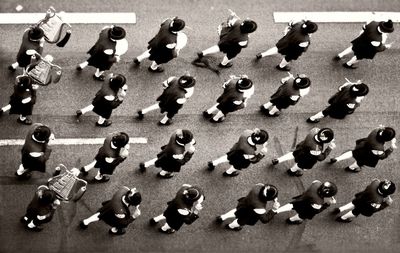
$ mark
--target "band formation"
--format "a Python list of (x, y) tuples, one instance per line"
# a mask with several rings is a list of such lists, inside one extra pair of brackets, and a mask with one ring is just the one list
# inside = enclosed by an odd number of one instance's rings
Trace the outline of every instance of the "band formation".
[[(63, 22), (54, 9), (50, 7), (44, 19), (24, 31), (21, 45), (14, 63), (9, 66), (10, 71), (21, 69), (23, 73), (17, 77), (9, 103), (1, 108), (0, 113), (17, 114), (19, 123), (31, 126), (28, 131), (21, 151), (22, 161), (14, 175), (20, 180), (29, 180), (33, 171), (45, 172), (51, 149), (48, 144), (54, 136), (50, 128), (40, 123), (33, 123), (31, 117), (38, 87), (58, 82), (62, 76), (62, 69), (51, 55), (42, 56), (44, 42), (55, 43), (61, 47), (65, 46), (71, 34), (71, 26)], [(61, 202), (78, 201), (86, 191), (89, 171), (96, 167), (95, 182), (107, 182), (116, 169), (129, 155), (129, 136), (123, 132), (114, 132), (107, 135), (92, 162), (81, 168), (68, 169), (61, 165), (57, 167), (46, 185), (39, 186), (21, 221), (29, 230), (41, 232), (43, 224), (51, 221), (55, 211)], [(274, 185), (258, 183), (250, 189), (248, 195), (238, 199), (236, 207), (215, 218), (217, 223), (225, 223), (226, 228), (238, 231), (245, 225), (254, 225), (259, 221), (266, 223), (282, 212), (292, 211), (293, 215), (286, 221), (291, 224), (299, 224), (321, 212), (336, 203), (335, 196), (338, 190), (334, 182), (315, 180), (305, 191), (282, 206), (278, 200), (278, 189)], [(129, 88), (124, 74), (106, 73), (113, 65), (118, 63), (128, 48), (125, 28), (118, 26), (106, 26), (100, 32), (97, 42), (88, 50), (89, 58), (76, 66), (78, 72), (90, 65), (96, 69), (93, 78), (104, 83), (90, 104), (76, 111), (77, 121), (91, 110), (99, 116), (96, 127), (108, 127), (113, 123), (110, 119), (113, 110), (122, 104)], [(227, 20), (218, 26), (219, 43), (198, 53), (192, 64), (218, 73), (221, 69), (231, 67), (234, 59), (248, 44), (250, 34), (256, 31), (258, 25), (251, 19), (240, 19), (232, 10)], [(149, 42), (146, 50), (132, 60), (132, 65), (140, 65), (147, 59), (151, 62), (147, 70), (156, 73), (164, 71), (164, 65), (177, 57), (186, 44), (188, 39), (184, 33), (185, 21), (174, 16), (162, 22), (158, 33)], [(79, 225), (81, 229), (87, 229), (90, 223), (101, 220), (111, 227), (109, 232), (116, 235), (125, 234), (127, 226), (140, 216), (141, 193), (139, 189), (121, 186), (110, 200), (105, 200), (93, 215), (82, 219)], [(275, 166), (293, 159), (295, 164), (286, 172), (291, 176), (301, 177), (317, 163), (325, 160), (336, 146), (333, 129), (314, 127), (295, 147), (294, 151), (275, 158), (270, 162)], [(391, 127), (380, 125), (364, 138), (356, 140), (354, 149), (330, 159), (329, 164), (353, 158), (355, 162), (349, 163), (345, 170), (351, 173), (359, 173), (364, 166), (375, 167), (379, 161), (387, 158), (396, 148), (395, 130)], [(269, 133), (263, 129), (245, 129), (230, 150), (206, 164), (209, 171), (224, 163), (229, 163), (229, 168), (222, 174), (227, 177), (235, 177), (252, 164), (257, 163), (266, 156)], [(159, 232), (172, 233), (180, 229), (183, 224), (191, 224), (198, 219), (206, 198), (201, 187), (184, 184), (167, 204), (166, 210), (149, 221), (150, 225), (159, 224)], [(389, 179), (376, 179), (366, 184), (345, 206), (331, 208), (338, 222), (350, 222), (359, 215), (370, 216), (392, 204), (391, 196), (396, 190), (395, 184)], [(167, 179), (176, 175), (195, 153), (195, 138), (189, 129), (178, 129), (172, 133), (169, 141), (153, 159), (140, 163), (137, 168), (144, 173), (149, 166), (156, 166), (159, 170), (158, 177)], [(282, 60), (275, 68), (281, 71), (290, 71), (289, 65), (309, 48), (311, 35), (318, 31), (318, 25), (308, 19), (295, 22), (290, 22), (275, 46), (254, 56), (260, 65), (262, 58), (276, 54), (282, 55)], [(147, 113), (158, 109), (163, 115), (158, 125), (168, 125), (194, 92), (196, 78), (187, 73), (181, 76), (172, 76), (163, 82), (161, 94), (151, 106), (137, 110), (135, 117), (142, 121)], [(361, 59), (373, 59), (375, 54), (391, 47), (386, 42), (387, 36), (394, 31), (392, 20), (380, 21), (372, 21), (365, 24), (359, 36), (351, 42), (351, 46), (334, 56), (333, 61), (341, 61), (346, 55), (353, 55), (343, 66), (350, 69), (356, 68)], [(224, 121), (228, 114), (245, 108), (254, 91), (253, 81), (246, 75), (232, 75), (223, 85), (223, 92), (212, 106), (203, 113), (204, 118), (216, 124)], [(305, 120), (312, 125), (327, 117), (342, 119), (356, 110), (369, 91), (368, 85), (360, 81), (342, 84), (328, 101), (329, 106)], [(297, 104), (301, 98), (309, 93), (312, 81), (304, 74), (290, 74), (281, 80), (281, 85), (268, 101), (260, 105), (260, 111), (268, 117), (278, 117), (284, 109)], [(207, 55), (223, 52), (224, 56), (218, 66), (214, 66)], [(267, 208), (267, 202), (272, 202), (271, 208)]]

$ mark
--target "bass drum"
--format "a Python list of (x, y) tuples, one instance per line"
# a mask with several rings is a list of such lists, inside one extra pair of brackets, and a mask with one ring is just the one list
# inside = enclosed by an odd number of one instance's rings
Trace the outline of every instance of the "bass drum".
[(121, 39), (123, 40), (118, 40), (116, 41), (116, 45), (115, 54), (120, 56), (124, 54), (128, 51), (128, 41), (125, 39)]

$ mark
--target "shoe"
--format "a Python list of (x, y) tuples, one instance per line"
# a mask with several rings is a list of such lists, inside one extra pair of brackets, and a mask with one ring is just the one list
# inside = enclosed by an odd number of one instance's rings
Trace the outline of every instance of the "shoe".
[(98, 183), (107, 182), (110, 180), (110, 177), (105, 175), (103, 175), (103, 176), (100, 180), (95, 178), (94, 179), (95, 182), (100, 182)]
[(224, 177), (235, 177), (239, 175), (241, 173), (239, 171), (235, 171), (229, 174), (225, 171), (223, 174)]
[(212, 117), (213, 115), (209, 113), (205, 110), (204, 112), (203, 110), (203, 117), (207, 119), (213, 118)]
[(350, 167), (346, 167), (344, 170), (348, 172), (357, 173), (361, 171), (361, 168), (354, 169), (350, 169)]
[(239, 231), (242, 230), (242, 226), (237, 227), (233, 228), (230, 227), (228, 223), (227, 225), (226, 223), (225, 228), (235, 231)]
[(155, 226), (158, 222), (154, 220), (156, 219), (152, 218), (149, 220), (149, 224), (152, 226)]
[(144, 118), (144, 114), (143, 114), (142, 110), (138, 110), (137, 113), (136, 119), (137, 117), (137, 119), (142, 120)]
[(80, 169), (80, 173), (84, 176), (86, 176), (90, 173), (88, 172), (83, 168), (85, 167), (81, 167)]
[(18, 180), (27, 180), (31, 178), (31, 174), (30, 172), (26, 172), (20, 175), (19, 176), (17, 172), (14, 173)]
[(215, 168), (214, 164), (210, 161), (209, 160), (207, 170), (209, 171), (213, 171)]
[(224, 66), (221, 62), (219, 65), (219, 67), (224, 68), (229, 68), (233, 66), (233, 63), (231, 62), (229, 62), (225, 65)]
[(262, 104), (260, 107), (260, 111), (264, 114), (267, 114), (265, 115), (269, 114), (269, 109), (265, 108)]
[(166, 230), (163, 230), (161, 227), (157, 230), (160, 232), (168, 234), (171, 234), (175, 232), (175, 230), (171, 228)]
[(94, 80), (103, 81), (105, 80), (105, 75), (103, 74), (101, 74), (98, 78), (94, 73), (93, 78)]
[(20, 218), (20, 222), (24, 224), (28, 224), (29, 223), (28, 220), (23, 219), (26, 217), (24, 216)]
[(332, 164), (333, 164), (337, 162), (338, 161), (334, 158), (331, 158), (329, 162), (327, 163)]
[(76, 112), (76, 116), (78, 120), (79, 120), (79, 119), (83, 114), (81, 110), (77, 110)]
[(222, 224), (224, 220), (220, 217), (222, 216), (217, 216), (215, 220), (216, 223), (218, 224)]
[(141, 62), (136, 58), (134, 58), (133, 63), (136, 65), (140, 65)]
[(200, 59), (204, 57), (203, 52), (199, 52), (197, 53), (198, 59)]
[(143, 173), (146, 171), (146, 168), (144, 163), (142, 161), (139, 165), (139, 171)]
[(152, 69), (150, 66), (148, 69), (149, 71), (155, 73), (160, 73), (164, 71), (165, 70), (161, 67), (159, 65), (156, 69)]
[(82, 229), (87, 229), (88, 227), (88, 225), (84, 224), (83, 219), (81, 222), (80, 220), (79, 227)]
[(103, 127), (107, 127), (111, 125), (112, 123), (112, 121), (107, 119), (101, 124), (100, 124), (97, 122), (96, 121), (96, 126)]
[(215, 123), (219, 123), (224, 121), (225, 120), (225, 116), (220, 117), (218, 120), (214, 120), (214, 118), (210, 118), (210, 122)]
[(279, 160), (275, 158), (276, 159), (272, 159), (271, 163), (272, 161), (272, 165), (277, 165), (279, 162)]
[(277, 117), (281, 114), (280, 111), (275, 112), (274, 114), (270, 114), (268, 109), (268, 114), (267, 112), (266, 116), (271, 117)]
[(1, 117), (4, 112), (1, 108), (0, 110), (0, 115)]
[(117, 229), (117, 232), (113, 232), (112, 229), (109, 229), (109, 234), (114, 235), (122, 235), (126, 233), (126, 229), (124, 228), (119, 228), (121, 229)]
[(12, 65), (9, 65), (8, 67), (8, 71), (9, 70), (13, 72), (17, 71), (16, 70)]
[(339, 222), (348, 223), (352, 222), (352, 220), (350, 219), (344, 219), (340, 216), (335, 219), (335, 220)]
[(293, 176), (299, 177), (303, 175), (303, 172), (299, 170), (298, 170), (294, 172), (289, 169), (288, 168), (287, 173), (288, 175)]
[(340, 209), (339, 208), (335, 208), (330, 212), (334, 215), (336, 215), (340, 213)]
[(79, 65), (77, 65), (76, 70), (81, 71), (84, 69)]
[(317, 123), (321, 120), (317, 119), (313, 120), (310, 118), (309, 118), (305, 121), (308, 123)]
[(54, 172), (52, 176), (54, 177), (60, 175), (61, 173), (61, 168), (60, 167), (56, 167)]
[(36, 226), (32, 228), (31, 228), (27, 226), (26, 227), (27, 229), (31, 231), (38, 232), (42, 231), (44, 229), (42, 227)]
[(291, 68), (290, 67), (286, 65), (285, 67), (281, 67), (278, 65), (277, 64), (276, 69), (283, 71), (290, 71)]
[(332, 60), (335, 61), (340, 61), (341, 60), (341, 56), (340, 58), (337, 54), (335, 57), (334, 56)]
[(33, 122), (32, 121), (30, 118), (26, 118), (25, 120), (21, 120), (19, 117), (17, 120), (17, 122), (25, 125), (32, 125)]
[(173, 177), (173, 174), (171, 173), (165, 174), (167, 175), (162, 175), (160, 171), (157, 175), (157, 177), (165, 179), (168, 179)]
[(256, 56), (256, 60), (258, 60), (262, 58), (262, 54), (260, 53), (259, 52)]
[(291, 218), (287, 218), (286, 221), (286, 223), (293, 225), (298, 225), (303, 223), (303, 221), (301, 220), (297, 220), (293, 221), (289, 219)]
[(167, 126), (172, 124), (173, 123), (171, 119), (168, 119), (166, 123), (162, 123), (160, 120), (157, 124), (160, 126)]
[(343, 63), (342, 66), (349, 69), (356, 69), (357, 67), (353, 65), (348, 65), (347, 63)]

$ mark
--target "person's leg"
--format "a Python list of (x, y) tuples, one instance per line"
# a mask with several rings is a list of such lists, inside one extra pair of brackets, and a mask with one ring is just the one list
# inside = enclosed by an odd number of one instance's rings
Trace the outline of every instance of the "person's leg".
[(77, 70), (81, 70), (88, 66), (89, 62), (88, 64), (88, 61), (85, 61), (81, 63), (77, 66)]
[(293, 160), (294, 159), (293, 152), (290, 152), (278, 158), (276, 158), (272, 160), (272, 164), (275, 165), (289, 160)]
[(220, 52), (220, 49), (218, 45), (215, 45), (211, 47), (206, 49), (201, 52), (201, 55), (204, 56), (211, 54), (217, 53)]
[(337, 54), (337, 57), (340, 59), (349, 54), (353, 53), (352, 46), (351, 46), (347, 48), (341, 52)]
[(273, 55), (278, 54), (278, 49), (277, 47), (273, 47), (269, 49), (256, 55), (256, 58), (259, 59), (263, 58), (264, 57)]
[(137, 64), (141, 64), (139, 63), (145, 59), (148, 59), (150, 56), (150, 50), (148, 50), (144, 52), (140, 55), (135, 58), (134, 61)]

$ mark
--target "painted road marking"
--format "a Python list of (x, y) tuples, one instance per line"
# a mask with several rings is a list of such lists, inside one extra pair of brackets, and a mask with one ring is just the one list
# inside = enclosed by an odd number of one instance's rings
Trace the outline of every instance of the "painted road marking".
[[(136, 24), (136, 14), (133, 12), (125, 12), (103, 13), (81, 13), (76, 12), (72, 13), (56, 13), (61, 16), (64, 22), (71, 24)], [(45, 17), (45, 13), (0, 13), (0, 24), (34, 24), (36, 23)]]
[(393, 22), (400, 22), (400, 12), (274, 12), (273, 14), (275, 23), (285, 23), (289, 22), (293, 20), (299, 20), (306, 19), (321, 23), (327, 22), (332, 23), (332, 22), (345, 23), (349, 23), (364, 22), (372, 20), (382, 21), (383, 20), (392, 19)]
[[(49, 145), (99, 145), (104, 143), (105, 138), (60, 138), (58, 139), (50, 140)], [(22, 145), (25, 143), (25, 139), (2, 139), (4, 140), (0, 140), (0, 146), (17, 146)], [(146, 144), (147, 142), (147, 138), (141, 137), (130, 137), (129, 139), (129, 143), (132, 144)]]

